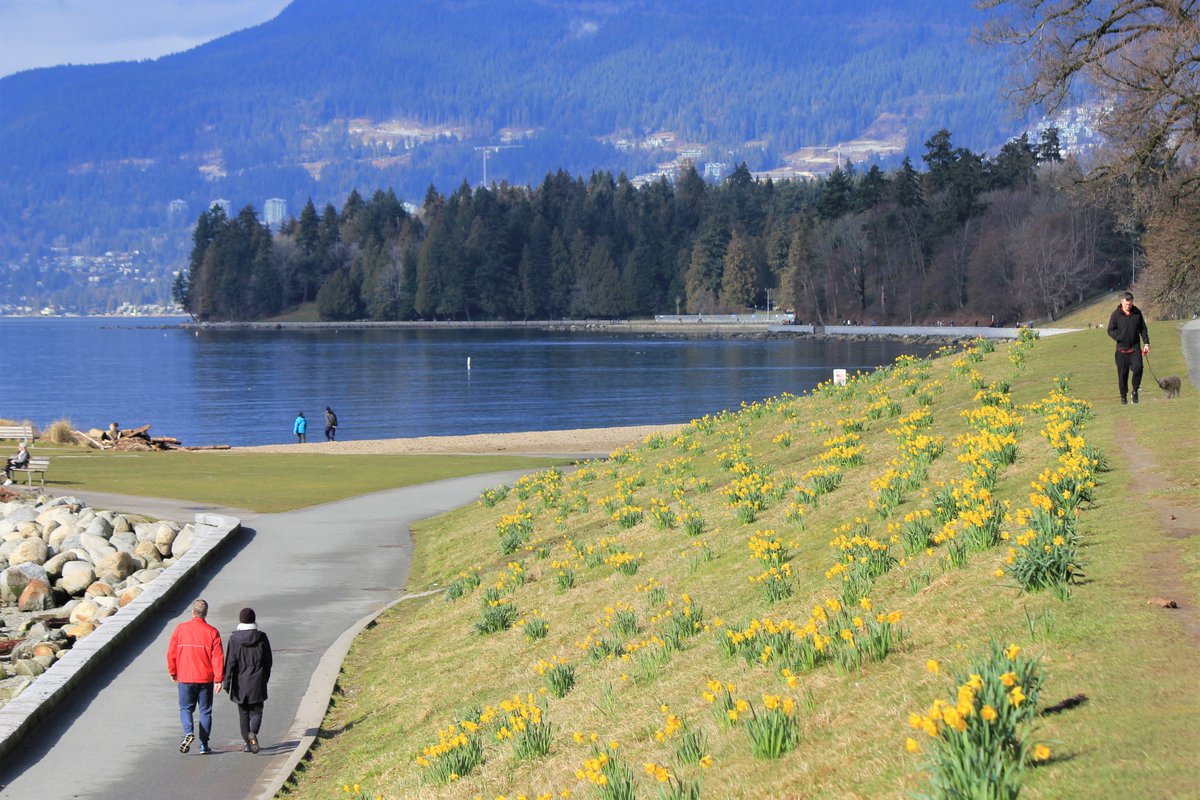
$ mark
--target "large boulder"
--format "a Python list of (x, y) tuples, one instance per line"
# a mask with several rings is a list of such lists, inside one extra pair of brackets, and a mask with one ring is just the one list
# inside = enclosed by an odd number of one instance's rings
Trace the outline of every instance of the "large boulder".
[(94, 631), (96, 627), (95, 623), (82, 621), (66, 626), (62, 629), (64, 634), (69, 638), (77, 640), (85, 637)]
[(118, 599), (119, 607), (123, 608), (139, 596), (144, 592), (144, 587), (140, 585), (135, 585), (126, 588), (119, 594)]
[(91, 564), (85, 561), (74, 561), (63, 564), (61, 586), (63, 591), (72, 596), (81, 596), (96, 579), (96, 574)]
[(15, 566), (25, 563), (44, 564), (49, 556), (47, 544), (40, 538), (30, 538), (23, 539), (18, 545), (8, 556), (10, 566)]
[(38, 515), (36, 511), (31, 507), (22, 504), (16, 508), (11, 510), (4, 515), (4, 522), (13, 524), (14, 529), (22, 523), (35, 521)]
[(97, 580), (87, 587), (85, 593), (85, 597), (89, 599), (99, 596), (114, 596), (114, 591), (112, 586), (102, 580)]
[(39, 580), (49, 584), (48, 576), (43, 566), (29, 562), (8, 567), (0, 575), (0, 599), (15, 601), (31, 581)]
[(59, 552), (48, 559), (43, 565), (47, 573), (48, 577), (52, 580), (59, 579), (62, 575), (62, 569), (66, 563), (81, 560), (75, 551)]
[(139, 541), (134, 550), (134, 555), (141, 558), (150, 566), (161, 564), (162, 556), (156, 544), (152, 541)]
[(130, 553), (118, 551), (104, 557), (95, 563), (96, 574), (99, 579), (113, 585), (122, 581), (142, 567)]
[(118, 550), (123, 552), (134, 553), (137, 543), (136, 536), (129, 531), (118, 533), (114, 532), (113, 536), (109, 540), (110, 544)]
[(111, 545), (107, 539), (85, 531), (80, 537), (80, 543), (88, 553), (91, 560), (98, 565), (103, 558), (117, 552), (116, 548)]
[(178, 558), (190, 550), (194, 542), (195, 534), (195, 530), (193, 525), (189, 524), (179, 531), (172, 544), (171, 553), (173, 557)]
[(92, 599), (85, 599), (78, 604), (71, 613), (69, 618), (72, 623), (85, 622), (91, 622), (96, 621), (101, 610), (101, 606)]
[(171, 556), (172, 552), (172, 547), (178, 535), (178, 531), (172, 526), (166, 523), (160, 523), (154, 535), (154, 543), (163, 557)]
[(18, 600), (18, 609), (23, 612), (43, 611), (55, 607), (53, 593), (49, 584), (42, 580), (31, 580), (22, 592)]
[(112, 521), (112, 530), (114, 535), (125, 533), (131, 533), (133, 529), (128, 519), (124, 516), (120, 515), (115, 515)]
[[(48, 542), (50, 546), (61, 552), (62, 551), (81, 544), (80, 533), (77, 527), (72, 523), (62, 523), (51, 531), (48, 536)], [(68, 545), (68, 541), (73, 542)]]

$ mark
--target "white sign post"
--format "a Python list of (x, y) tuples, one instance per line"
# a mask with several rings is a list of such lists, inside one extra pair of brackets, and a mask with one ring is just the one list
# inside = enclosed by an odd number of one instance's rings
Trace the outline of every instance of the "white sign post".
[(847, 369), (833, 369), (833, 384), (839, 386), (845, 386), (847, 383)]

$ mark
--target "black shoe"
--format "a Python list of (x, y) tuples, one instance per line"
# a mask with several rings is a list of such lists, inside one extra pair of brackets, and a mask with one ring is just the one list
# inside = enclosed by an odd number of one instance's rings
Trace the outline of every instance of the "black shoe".
[(207, 743), (201, 742), (198, 748), (198, 754), (202, 755), (211, 753), (211, 750)]
[(254, 752), (253, 751), (249, 743), (247, 742), (243, 747), (242, 751), (248, 753)]
[(1133, 392), (1132, 395), (1132, 402), (1136, 405), (1139, 401), (1139, 397), (1138, 392)]
[(250, 752), (254, 754), (258, 753), (260, 749), (259, 744), (257, 738), (255, 734), (250, 734), (247, 745)]
[(184, 734), (184, 736), (179, 745), (179, 753), (185, 754), (189, 752), (195, 736), (191, 733)]
[(1122, 396), (1120, 400), (1121, 404), (1127, 404), (1128, 402), (1127, 398), (1123, 396)]

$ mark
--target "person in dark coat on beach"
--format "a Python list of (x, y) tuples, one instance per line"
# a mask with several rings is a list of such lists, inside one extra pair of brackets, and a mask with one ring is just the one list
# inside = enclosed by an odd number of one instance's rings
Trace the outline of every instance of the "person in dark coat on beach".
[(226, 649), (225, 667), (222, 687), (238, 707), (240, 730), (244, 743), (244, 752), (259, 753), (258, 734), (260, 730), (264, 704), (268, 696), (267, 689), (272, 667), (272, 650), (267, 635), (258, 628), (254, 609), (244, 608), (240, 611), (238, 628), (231, 634)]
[(324, 415), (325, 423), (325, 427), (324, 431), (327, 441), (334, 441), (335, 439), (338, 422), (336, 414), (329, 406), (326, 406)]

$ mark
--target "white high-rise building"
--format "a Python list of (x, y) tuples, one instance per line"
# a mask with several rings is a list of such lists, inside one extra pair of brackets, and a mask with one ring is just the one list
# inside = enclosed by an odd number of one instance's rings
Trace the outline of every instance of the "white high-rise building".
[(287, 204), (285, 199), (279, 198), (269, 198), (265, 200), (264, 211), (264, 216), (266, 224), (271, 228), (276, 229), (280, 227), (286, 219), (287, 215)]

